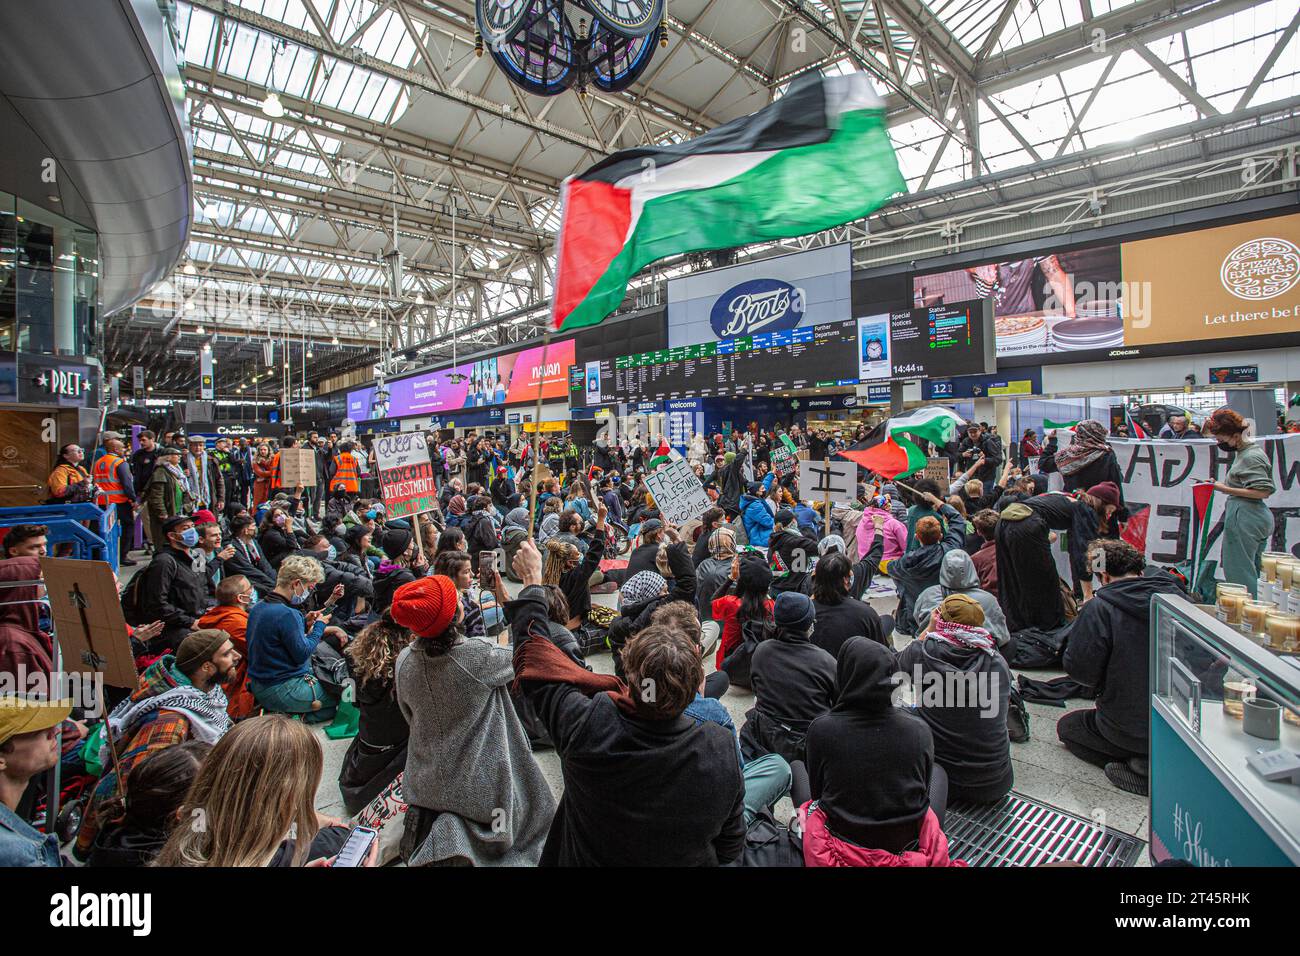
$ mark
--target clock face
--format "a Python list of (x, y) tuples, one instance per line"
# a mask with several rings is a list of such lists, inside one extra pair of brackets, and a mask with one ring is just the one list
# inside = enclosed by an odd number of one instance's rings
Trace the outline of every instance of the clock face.
[(657, 28), (664, 15), (664, 0), (581, 0), (583, 6), (591, 11), (593, 15), (617, 32), (629, 37), (638, 37), (647, 35)]
[(883, 347), (881, 342), (877, 339), (870, 339), (867, 344), (867, 358), (873, 360), (879, 360), (883, 354)]
[[(487, 44), (487, 51), (512, 81), (532, 93), (547, 96), (561, 92), (572, 84), (577, 74), (574, 32), (563, 12), (563, 0), (524, 0), (524, 15), (512, 34)], [(496, 0), (477, 0), (481, 29), (486, 33), (482, 18), (486, 5)]]
[(490, 42), (492, 38), (504, 36), (515, 32), (528, 10), (530, 0), (477, 0), (477, 11), (481, 25), (480, 30)]
[(595, 85), (608, 92), (615, 92), (627, 88), (643, 73), (653, 56), (657, 45), (653, 34), (631, 38), (623, 36), (596, 21), (593, 27), (587, 52), (587, 60)]

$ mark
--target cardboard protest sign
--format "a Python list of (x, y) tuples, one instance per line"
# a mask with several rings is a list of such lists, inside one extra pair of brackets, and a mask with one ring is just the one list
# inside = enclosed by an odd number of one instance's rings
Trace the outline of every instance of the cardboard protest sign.
[(115, 577), (108, 562), (66, 558), (42, 557), (40, 561), (56, 637), (62, 654), (62, 671), (69, 675), (91, 672), (103, 673), (103, 682), (110, 686), (135, 689), (138, 679)]
[(280, 457), (281, 487), (291, 489), (299, 487), (307, 488), (316, 486), (316, 459), (314, 450), (308, 448), (294, 447), (281, 449), (279, 453)]
[(422, 432), (404, 432), (377, 436), (374, 442), (382, 497), (390, 517), (404, 517), (432, 510), (436, 507), (437, 497), (432, 464), (428, 456), (426, 440)]
[(934, 480), (940, 489), (941, 496), (946, 497), (949, 493), (951, 469), (948, 457), (932, 457), (927, 459), (927, 463), (923, 471), (923, 477)]
[(834, 503), (852, 504), (856, 499), (857, 482), (856, 478), (857, 464), (851, 461), (799, 461), (799, 485), (800, 497), (806, 500), (829, 500)]
[(661, 466), (654, 472), (646, 476), (645, 481), (664, 520), (675, 525), (680, 525), (691, 519), (699, 517), (713, 504), (698, 479), (685, 460), (673, 460)]
[[(1123, 535), (1131, 544), (1142, 547), (1151, 563), (1172, 567), (1190, 560), (1194, 552), (1193, 529), (1195, 520), (1192, 491), (1198, 478), (1224, 481), (1234, 455), (1219, 450), (1215, 442), (1208, 440), (1111, 439), (1123, 481), (1123, 497), (1131, 516)], [(1262, 436), (1256, 440), (1271, 464), (1276, 492), (1264, 501), (1272, 513), (1274, 525), (1272, 538), (1265, 543), (1265, 549), (1300, 556), (1300, 435)], [(1212, 520), (1204, 557), (1218, 565), (1225, 523), (1220, 511)]]

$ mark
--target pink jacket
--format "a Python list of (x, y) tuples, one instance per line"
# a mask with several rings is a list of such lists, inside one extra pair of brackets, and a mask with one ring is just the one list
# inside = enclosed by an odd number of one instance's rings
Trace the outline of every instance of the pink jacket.
[(917, 848), (897, 854), (883, 850), (860, 847), (834, 836), (827, 827), (824, 811), (810, 802), (801, 807), (799, 813), (803, 823), (803, 852), (805, 867), (967, 867), (965, 861), (949, 859), (948, 842), (933, 811), (928, 809), (921, 825)]
[(907, 537), (906, 525), (894, 518), (889, 511), (871, 506), (866, 509), (857, 525), (858, 560), (864, 557), (870, 550), (874, 542), (875, 530), (872, 515), (882, 513), (886, 518), (882, 531), (884, 540), (882, 560), (889, 561), (902, 555), (906, 551)]

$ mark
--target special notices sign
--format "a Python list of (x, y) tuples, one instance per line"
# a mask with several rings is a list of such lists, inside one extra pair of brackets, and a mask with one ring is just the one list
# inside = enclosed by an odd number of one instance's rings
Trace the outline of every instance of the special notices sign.
[(428, 455), (424, 434), (420, 432), (406, 432), (378, 436), (375, 441), (381, 493), (390, 517), (404, 517), (432, 510), (436, 507), (436, 490), (432, 465)]

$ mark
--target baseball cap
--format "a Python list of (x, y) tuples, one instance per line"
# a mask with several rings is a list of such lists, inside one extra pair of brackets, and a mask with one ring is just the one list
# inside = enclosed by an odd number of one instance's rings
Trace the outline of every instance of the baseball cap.
[(17, 735), (46, 730), (57, 725), (69, 717), (73, 702), (69, 699), (51, 701), (24, 697), (14, 694), (0, 695), (0, 745)]

